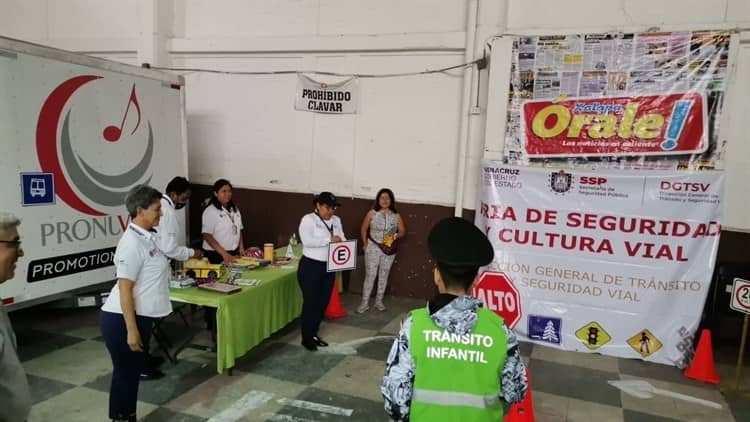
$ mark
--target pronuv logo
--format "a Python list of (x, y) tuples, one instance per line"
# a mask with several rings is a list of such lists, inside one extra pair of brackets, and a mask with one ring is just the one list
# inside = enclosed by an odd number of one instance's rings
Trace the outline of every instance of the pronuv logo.
[[(42, 172), (54, 174), (56, 195), (68, 205), (80, 212), (95, 216), (107, 216), (106, 208), (122, 206), (128, 190), (139, 183), (150, 183), (151, 176), (148, 172), (151, 166), (154, 149), (153, 133), (150, 121), (146, 121), (148, 132), (146, 149), (139, 161), (131, 168), (118, 174), (108, 174), (98, 171), (77, 152), (72, 142), (71, 127), (71, 113), (76, 107), (73, 97), (85, 85), (103, 80), (102, 76), (82, 75), (67, 79), (54, 89), (44, 102), (37, 121), (36, 142), (37, 153)], [(91, 127), (90, 136), (98, 136), (101, 141), (113, 144), (122, 140), (136, 134), (141, 126), (141, 109), (136, 93), (136, 85), (133, 84), (120, 126), (112, 125), (102, 129)], [(138, 115), (133, 127), (123, 132), (127, 116), (131, 109)]]

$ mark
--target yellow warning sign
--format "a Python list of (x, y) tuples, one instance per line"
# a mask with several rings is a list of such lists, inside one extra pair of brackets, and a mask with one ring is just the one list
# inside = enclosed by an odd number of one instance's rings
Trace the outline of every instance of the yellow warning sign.
[(643, 329), (635, 335), (627, 340), (627, 342), (634, 350), (645, 358), (661, 349), (663, 345), (648, 329)]
[(576, 337), (580, 339), (586, 347), (592, 350), (598, 349), (598, 348), (611, 341), (611, 336), (603, 329), (599, 323), (592, 321), (575, 332)]

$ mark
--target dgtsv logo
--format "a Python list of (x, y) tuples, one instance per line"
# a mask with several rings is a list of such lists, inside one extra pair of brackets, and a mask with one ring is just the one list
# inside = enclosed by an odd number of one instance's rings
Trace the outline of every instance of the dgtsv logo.
[(50, 205), (55, 203), (54, 178), (53, 173), (21, 173), (22, 205), (25, 206)]

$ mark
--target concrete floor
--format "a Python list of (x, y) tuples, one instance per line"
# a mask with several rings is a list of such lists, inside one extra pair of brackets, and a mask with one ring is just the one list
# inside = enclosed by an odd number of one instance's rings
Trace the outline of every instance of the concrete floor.
[[(162, 369), (168, 375), (161, 380), (140, 383), (139, 420), (181, 422), (206, 421), (387, 421), (379, 391), (385, 361), (392, 338), (375, 339), (358, 346), (356, 354), (309, 353), (299, 345), (299, 324), (295, 322), (260, 345), (238, 361), (232, 377), (215, 373), (215, 355), (203, 349), (209, 337), (202, 333), (180, 354), (178, 364), (165, 363)], [(531, 371), (536, 421), (750, 421), (750, 399), (723, 396), (722, 388), (687, 380), (676, 368), (638, 361), (566, 352), (531, 344), (522, 344), (522, 351)], [(19, 341), (20, 354), (29, 376), (35, 404), (29, 421), (106, 421), (111, 362), (99, 334), (96, 309), (54, 310), (35, 308), (11, 313)], [(399, 330), (400, 321), (409, 309), (424, 305), (424, 301), (388, 297), (386, 313), (371, 310), (361, 316), (352, 312), (359, 298), (343, 294), (342, 301), (351, 313), (348, 317), (324, 323), (320, 336), (333, 344), (369, 337), (392, 336)], [(643, 400), (631, 397), (608, 385), (606, 381), (615, 379), (645, 379), (657, 387), (722, 403), (723, 409), (717, 410), (664, 397)], [(718, 368), (725, 380), (730, 381), (735, 357), (731, 350), (717, 352)], [(166, 325), (174, 341), (187, 334), (180, 318), (171, 318)], [(197, 314), (194, 325), (199, 327), (202, 316)]]

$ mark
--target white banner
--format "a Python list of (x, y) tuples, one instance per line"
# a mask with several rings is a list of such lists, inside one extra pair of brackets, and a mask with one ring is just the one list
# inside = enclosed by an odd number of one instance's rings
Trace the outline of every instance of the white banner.
[(295, 106), (296, 110), (320, 113), (335, 114), (356, 114), (358, 98), (358, 79), (354, 77), (333, 83), (328, 83), (315, 80), (299, 73), (296, 93)]
[(718, 246), (724, 189), (724, 172), (590, 172), (508, 166), (498, 162), (484, 161), (480, 182), (480, 202), (476, 215), (476, 225), (486, 232), (495, 249), (495, 259), (489, 269), (505, 273), (521, 293), (521, 317), (514, 329), (521, 339), (573, 351), (592, 352), (682, 366), (691, 358), (692, 336), (697, 328), (710, 284)]

